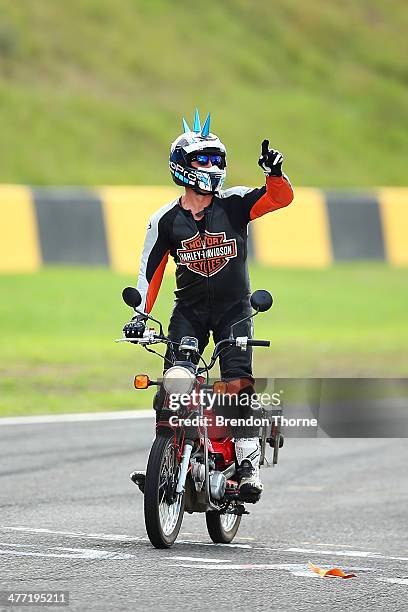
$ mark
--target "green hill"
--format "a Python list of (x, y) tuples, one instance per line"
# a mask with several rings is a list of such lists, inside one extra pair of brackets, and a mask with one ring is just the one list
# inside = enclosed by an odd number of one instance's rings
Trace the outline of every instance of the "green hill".
[(260, 141), (265, 137), (286, 154), (286, 170), (296, 184), (326, 186), (406, 185), (406, 160), (408, 156), (408, 89), (407, 46), (408, 14), (404, 0), (343, 0), (283, 1), (208, 0), (204, 3), (157, 0), (23, 0), (0, 0), (0, 116), (1, 126), (0, 181), (39, 184), (168, 184), (167, 158), (169, 142), (179, 134), (182, 113), (191, 119), (195, 105), (213, 114), (213, 130), (219, 133), (229, 149), (229, 183), (259, 183), (262, 176), (256, 164)]

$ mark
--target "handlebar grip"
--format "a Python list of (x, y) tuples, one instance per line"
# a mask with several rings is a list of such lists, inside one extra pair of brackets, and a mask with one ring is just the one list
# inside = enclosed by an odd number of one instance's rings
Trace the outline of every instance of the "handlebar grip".
[(247, 345), (250, 346), (257, 346), (270, 347), (270, 341), (266, 340), (260, 340), (248, 339)]

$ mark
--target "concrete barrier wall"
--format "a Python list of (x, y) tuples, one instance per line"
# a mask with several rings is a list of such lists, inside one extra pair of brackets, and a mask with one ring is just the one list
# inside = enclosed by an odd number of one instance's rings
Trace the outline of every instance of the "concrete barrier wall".
[[(179, 194), (179, 189), (170, 187), (105, 187), (97, 189), (67, 188), (29, 188), (4, 184), (0, 189), (0, 272), (28, 272), (37, 270), (41, 265), (58, 264), (107, 265), (120, 272), (137, 272), (149, 215)], [(408, 188), (389, 188), (377, 189), (370, 192), (321, 190), (309, 188), (296, 188), (294, 201), (291, 206), (258, 219), (250, 227), (250, 252), (256, 260), (266, 265), (280, 266), (325, 267), (336, 261), (371, 260), (384, 260), (395, 266), (408, 266)]]

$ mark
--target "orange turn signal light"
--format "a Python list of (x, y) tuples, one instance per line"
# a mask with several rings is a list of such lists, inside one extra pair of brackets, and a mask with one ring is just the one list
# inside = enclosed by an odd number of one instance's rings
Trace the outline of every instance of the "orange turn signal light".
[(149, 387), (150, 381), (148, 375), (140, 374), (135, 376), (134, 381), (134, 387), (137, 389), (145, 389)]
[(213, 385), (213, 392), (219, 394), (226, 394), (227, 390), (227, 383), (224, 381), (215, 381)]

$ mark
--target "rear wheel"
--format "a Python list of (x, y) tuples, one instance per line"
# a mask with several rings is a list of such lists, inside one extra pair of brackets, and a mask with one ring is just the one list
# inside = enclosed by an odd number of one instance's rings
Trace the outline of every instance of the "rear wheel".
[(144, 500), (144, 506), (145, 524), (148, 536), (152, 544), (157, 548), (169, 548), (177, 538), (183, 519), (185, 498), (184, 493), (176, 496), (175, 491), (179, 469), (176, 451), (174, 447), (173, 438), (165, 435), (158, 435), (154, 441), (150, 453), (146, 473)]
[(206, 523), (208, 532), (213, 542), (218, 543), (230, 543), (234, 538), (239, 528), (242, 517), (240, 515), (225, 513), (227, 514), (221, 514), (216, 511), (208, 511), (206, 514)]

